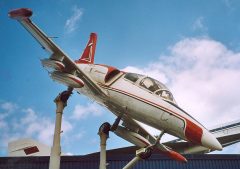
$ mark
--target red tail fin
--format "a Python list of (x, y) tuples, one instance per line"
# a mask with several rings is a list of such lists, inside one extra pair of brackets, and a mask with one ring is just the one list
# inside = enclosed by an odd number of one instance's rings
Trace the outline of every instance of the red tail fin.
[(91, 33), (90, 36), (90, 38), (84, 51), (80, 59), (75, 62), (77, 63), (92, 64), (94, 63), (94, 58), (96, 46), (97, 40), (97, 34), (95, 33)]

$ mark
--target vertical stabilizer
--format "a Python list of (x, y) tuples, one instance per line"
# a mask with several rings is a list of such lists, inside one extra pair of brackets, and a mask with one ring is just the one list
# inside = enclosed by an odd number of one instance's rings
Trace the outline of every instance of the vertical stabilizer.
[(76, 61), (76, 63), (89, 64), (93, 64), (94, 62), (94, 58), (96, 46), (97, 40), (97, 34), (95, 33), (91, 33), (90, 36), (90, 38), (84, 51), (80, 59)]

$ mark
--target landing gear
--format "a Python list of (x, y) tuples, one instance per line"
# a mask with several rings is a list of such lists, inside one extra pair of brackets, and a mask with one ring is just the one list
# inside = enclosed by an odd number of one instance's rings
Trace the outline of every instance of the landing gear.
[(162, 137), (164, 133), (164, 131), (162, 131), (157, 138), (154, 144), (147, 146), (149, 147), (138, 149), (140, 150), (136, 150), (136, 156), (122, 169), (129, 169), (133, 167), (139, 160), (144, 160), (149, 158), (150, 157), (155, 146), (157, 146), (157, 145)]
[(114, 132), (117, 128), (119, 124), (122, 117), (123, 116), (118, 116), (111, 127), (110, 130)]
[(156, 139), (155, 143), (149, 146), (149, 148), (154, 148), (156, 145), (157, 147), (157, 145), (164, 134), (165, 132), (163, 129)]
[(55, 128), (53, 141), (53, 145), (51, 149), (51, 152), (49, 165), (49, 169), (60, 169), (60, 158), (61, 154), (60, 137), (61, 130), (62, 116), (64, 108), (67, 106), (67, 101), (72, 93), (73, 90), (74, 89), (69, 87), (68, 90), (65, 91), (61, 93), (56, 97), (54, 101), (56, 104), (56, 113)]
[[(98, 134), (99, 134), (100, 138), (100, 145), (101, 149), (100, 154), (100, 162), (99, 169), (106, 169), (107, 164), (106, 163), (106, 142), (109, 137), (109, 131), (110, 131), (114, 132), (117, 128), (119, 124), (122, 117), (122, 115), (119, 115), (114, 122), (113, 125), (111, 125), (107, 122), (104, 123), (100, 126)], [(161, 133), (157, 139), (155, 144), (145, 148), (142, 148), (138, 150), (136, 150), (136, 156), (122, 169), (129, 169), (133, 167), (139, 160), (143, 160), (147, 159), (151, 156), (153, 148), (159, 141), (163, 133)]]

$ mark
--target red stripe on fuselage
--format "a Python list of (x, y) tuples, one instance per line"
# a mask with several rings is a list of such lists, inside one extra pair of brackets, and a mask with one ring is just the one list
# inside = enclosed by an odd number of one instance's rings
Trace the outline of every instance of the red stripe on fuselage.
[(185, 129), (185, 135), (188, 140), (194, 143), (201, 144), (201, 140), (203, 131), (201, 127), (200, 127), (196, 124), (190, 120), (169, 109), (158, 104), (140, 97), (122, 90), (116, 88), (104, 86), (102, 84), (102, 87), (107, 87), (108, 89), (112, 89), (113, 91), (117, 91), (128, 96), (133, 97), (139, 100), (152, 105), (165, 111), (171, 114), (171, 115), (175, 115), (176, 117), (180, 118), (186, 122)]
[(186, 119), (187, 123), (185, 131), (185, 135), (189, 141), (190, 140), (192, 142), (199, 144), (201, 144), (201, 140), (203, 132), (202, 128), (201, 128), (197, 125), (189, 120), (187, 120)]

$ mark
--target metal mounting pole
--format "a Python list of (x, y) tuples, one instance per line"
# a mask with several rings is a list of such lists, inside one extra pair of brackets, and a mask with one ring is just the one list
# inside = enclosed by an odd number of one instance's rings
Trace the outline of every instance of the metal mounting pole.
[(140, 160), (142, 159), (138, 156), (136, 156), (122, 169), (129, 169), (133, 167), (139, 160)]
[(62, 116), (64, 108), (67, 106), (67, 101), (69, 97), (72, 93), (73, 88), (68, 88), (68, 90), (61, 93), (56, 97), (54, 101), (56, 104), (56, 115), (55, 128), (54, 132), (53, 145), (51, 149), (51, 152), (49, 165), (49, 169), (60, 169), (60, 159), (61, 153), (60, 138), (61, 130)]
[(99, 134), (100, 138), (100, 162), (99, 169), (106, 169), (107, 164), (106, 163), (106, 146), (107, 140), (109, 137), (109, 133), (111, 126), (110, 124), (106, 122), (107, 123), (104, 123), (100, 126), (98, 134)]
[(131, 169), (138, 161), (143, 160), (144, 160), (150, 157), (152, 153), (152, 149), (150, 148), (142, 148), (138, 150), (136, 150), (136, 156), (124, 167), (122, 168), (125, 169)]

